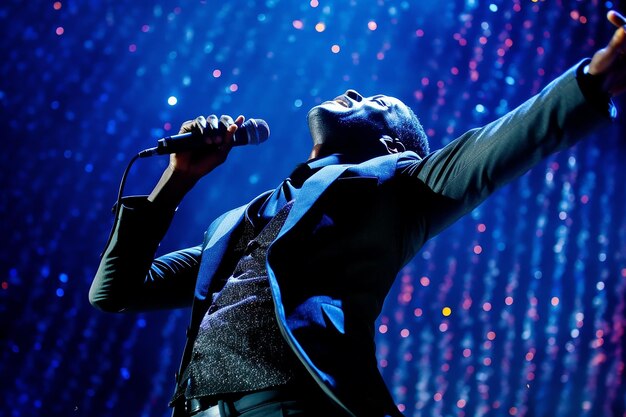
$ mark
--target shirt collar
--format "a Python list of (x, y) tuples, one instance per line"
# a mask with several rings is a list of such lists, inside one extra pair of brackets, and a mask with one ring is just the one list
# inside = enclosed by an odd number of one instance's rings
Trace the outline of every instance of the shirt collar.
[(298, 164), (291, 174), (288, 176), (292, 185), (298, 188), (312, 175), (317, 171), (325, 166), (342, 164), (346, 162), (344, 154), (332, 154), (330, 155), (311, 159), (303, 163)]

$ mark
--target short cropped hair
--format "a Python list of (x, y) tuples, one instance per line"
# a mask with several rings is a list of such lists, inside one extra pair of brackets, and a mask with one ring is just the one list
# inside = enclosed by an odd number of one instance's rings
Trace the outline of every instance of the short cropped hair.
[(430, 152), (430, 148), (428, 139), (421, 123), (411, 108), (407, 106), (410, 116), (410, 118), (403, 118), (400, 124), (396, 127), (395, 132), (398, 138), (403, 144), (407, 150), (413, 151), (421, 157), (425, 157)]

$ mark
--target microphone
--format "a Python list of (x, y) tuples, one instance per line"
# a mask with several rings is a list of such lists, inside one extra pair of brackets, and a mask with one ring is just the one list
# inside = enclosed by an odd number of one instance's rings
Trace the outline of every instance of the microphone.
[[(187, 132), (162, 138), (157, 141), (157, 146), (143, 150), (137, 155), (141, 158), (148, 157), (155, 155), (161, 155), (208, 148), (216, 147), (217, 145), (206, 144), (204, 136), (191, 132)], [(268, 139), (270, 133), (268, 124), (263, 119), (248, 119), (238, 128), (233, 137), (233, 146), (239, 146), (251, 144), (258, 145)], [(216, 136), (219, 131), (215, 131)]]

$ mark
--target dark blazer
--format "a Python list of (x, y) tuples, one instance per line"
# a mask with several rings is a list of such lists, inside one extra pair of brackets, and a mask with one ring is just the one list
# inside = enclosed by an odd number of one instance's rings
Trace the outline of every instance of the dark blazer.
[[(331, 165), (323, 168), (306, 180), (280, 233), (268, 249), (267, 268), (278, 324), (285, 339), (315, 381), (348, 415), (369, 416), (400, 415), (377, 368), (374, 339), (374, 324), (393, 281), (400, 270), (429, 239), (479, 204), (498, 187), (519, 176), (548, 155), (571, 145), (608, 119), (605, 114), (587, 103), (579, 90), (574, 67), (546, 87), (542, 92), (503, 117), (481, 128), (470, 131), (423, 159), (412, 152), (381, 156), (358, 164)], [(192, 316), (182, 366), (186, 366), (207, 301), (231, 272), (236, 261), (228, 257), (229, 249), (236, 238), (246, 206), (227, 212), (209, 226), (202, 245), (170, 254), (153, 261), (154, 253), (170, 222), (173, 212), (161, 209), (143, 200), (128, 200), (123, 208), (112, 241), (106, 249), (90, 292), (90, 301), (106, 311), (141, 310), (185, 306), (193, 302)]]

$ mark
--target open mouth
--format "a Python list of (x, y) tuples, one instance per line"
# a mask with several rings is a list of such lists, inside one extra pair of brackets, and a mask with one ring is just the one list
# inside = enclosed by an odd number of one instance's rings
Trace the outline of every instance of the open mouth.
[(351, 103), (343, 96), (339, 96), (332, 100), (347, 108), (349, 108), (351, 107)]

